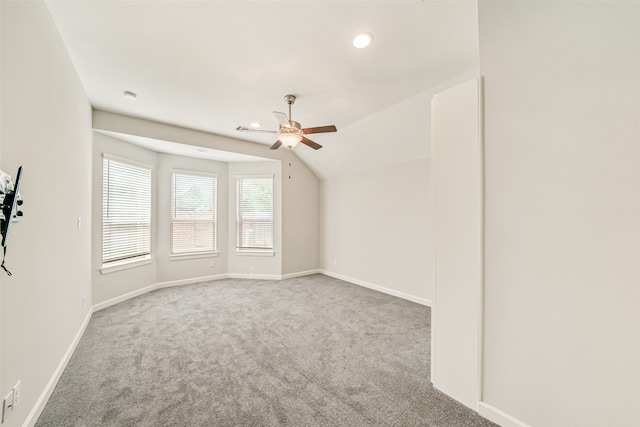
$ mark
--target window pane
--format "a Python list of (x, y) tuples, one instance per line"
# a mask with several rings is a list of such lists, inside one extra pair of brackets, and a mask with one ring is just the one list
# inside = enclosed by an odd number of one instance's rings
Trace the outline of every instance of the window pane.
[(151, 169), (132, 165), (105, 158), (103, 164), (103, 264), (151, 254), (150, 253)]
[(177, 173), (172, 173), (171, 216), (171, 253), (178, 254), (211, 251), (216, 250), (216, 231), (217, 179), (213, 176)]
[(236, 247), (239, 249), (247, 248), (264, 249), (273, 249), (273, 178), (237, 178), (237, 237)]

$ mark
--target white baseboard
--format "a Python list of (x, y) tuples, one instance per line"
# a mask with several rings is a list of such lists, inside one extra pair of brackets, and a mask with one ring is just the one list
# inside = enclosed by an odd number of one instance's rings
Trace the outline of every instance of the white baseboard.
[(503, 427), (530, 427), (529, 425), (496, 408), (484, 402), (478, 402), (477, 407), (478, 413), (485, 418)]
[(178, 286), (197, 283), (227, 278), (227, 274), (217, 275), (207, 276), (171, 281), (156, 283), (145, 287), (94, 305), (92, 310), (95, 312), (119, 303), (155, 290), (169, 287)]
[(97, 304), (93, 305), (93, 311), (96, 312), (111, 306), (127, 300), (138, 296), (152, 291), (156, 289), (156, 284), (152, 284), (143, 288), (130, 292)]
[(58, 382), (73, 354), (79, 342), (83, 335), (92, 315), (93, 310), (89, 310), (84, 320), (79, 329), (76, 333), (70, 345), (46, 386), (33, 407), (22, 426), (24, 427), (33, 427), (44, 409)]
[(428, 299), (420, 297), (378, 285), (367, 282), (347, 276), (321, 269), (318, 271), (322, 274), (348, 282), (397, 297), (430, 307), (432, 306), (432, 301)]
[(239, 279), (244, 279), (265, 280), (281, 280), (281, 275), (256, 274), (233, 273), (231, 273), (226, 275), (226, 278)]
[(282, 280), (300, 277), (316, 274), (320, 273), (320, 269), (313, 269), (315, 270), (310, 270), (293, 273), (286, 274), (281, 276)]
[(217, 274), (219, 275), (214, 275), (191, 278), (171, 281), (163, 282), (155, 283), (156, 289), (160, 289), (170, 287), (199, 283), (228, 278), (228, 274)]
[(240, 274), (236, 273), (222, 274), (185, 279), (156, 283), (145, 287), (94, 305), (92, 310), (95, 312), (127, 300), (147, 293), (157, 289), (198, 283), (229, 278), (267, 280), (281, 280), (310, 275), (319, 273), (321, 270), (310, 270), (284, 275), (248, 274)]

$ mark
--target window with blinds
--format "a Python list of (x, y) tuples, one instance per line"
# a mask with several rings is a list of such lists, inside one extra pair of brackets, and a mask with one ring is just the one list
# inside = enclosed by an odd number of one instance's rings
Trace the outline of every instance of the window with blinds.
[(216, 250), (216, 237), (217, 179), (215, 175), (173, 171), (171, 181), (171, 254), (186, 254), (212, 252)]
[(103, 229), (102, 262), (106, 264), (129, 260), (150, 255), (151, 213), (151, 167), (124, 162), (105, 156), (103, 160)]
[(273, 176), (246, 176), (237, 178), (236, 198), (237, 203), (236, 216), (236, 246), (238, 250), (266, 250), (273, 249)]

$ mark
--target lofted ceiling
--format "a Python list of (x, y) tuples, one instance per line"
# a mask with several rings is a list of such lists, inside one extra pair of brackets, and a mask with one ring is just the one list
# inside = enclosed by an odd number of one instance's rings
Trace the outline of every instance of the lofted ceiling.
[[(478, 66), (477, 5), (475, 1), (155, 1), (65, 1), (48, 0), (47, 4), (94, 108), (162, 122), (264, 144), (267, 151), (276, 136), (268, 134), (249, 134), (236, 131), (236, 126), (259, 122), (262, 129), (277, 129), (277, 122), (271, 111), (288, 111), (283, 96), (291, 93), (297, 96), (292, 118), (307, 127), (335, 124), (338, 134), (313, 135), (313, 139), (325, 147), (317, 153), (305, 146), (295, 147), (296, 153), (324, 176), (337, 173), (330, 165), (337, 162), (348, 166), (351, 155), (361, 169), (367, 167), (367, 157), (383, 147), (385, 141), (377, 141), (373, 132), (361, 138), (352, 129), (379, 113)], [(366, 49), (355, 49), (350, 42), (360, 32), (372, 33), (375, 41)], [(395, 122), (380, 125), (411, 130), (412, 123)], [(417, 143), (406, 145), (407, 157), (416, 157)], [(124, 91), (136, 92), (137, 100), (132, 102), (123, 96)]]

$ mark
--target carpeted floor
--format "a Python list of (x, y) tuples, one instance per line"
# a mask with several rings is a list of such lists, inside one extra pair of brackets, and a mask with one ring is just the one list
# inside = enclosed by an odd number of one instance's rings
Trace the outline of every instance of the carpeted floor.
[(231, 279), (158, 290), (94, 313), (85, 333), (36, 426), (366, 426), (495, 426), (474, 412), (434, 389), (429, 382), (430, 310), (423, 306), (321, 275), (279, 281), (267, 281)]

